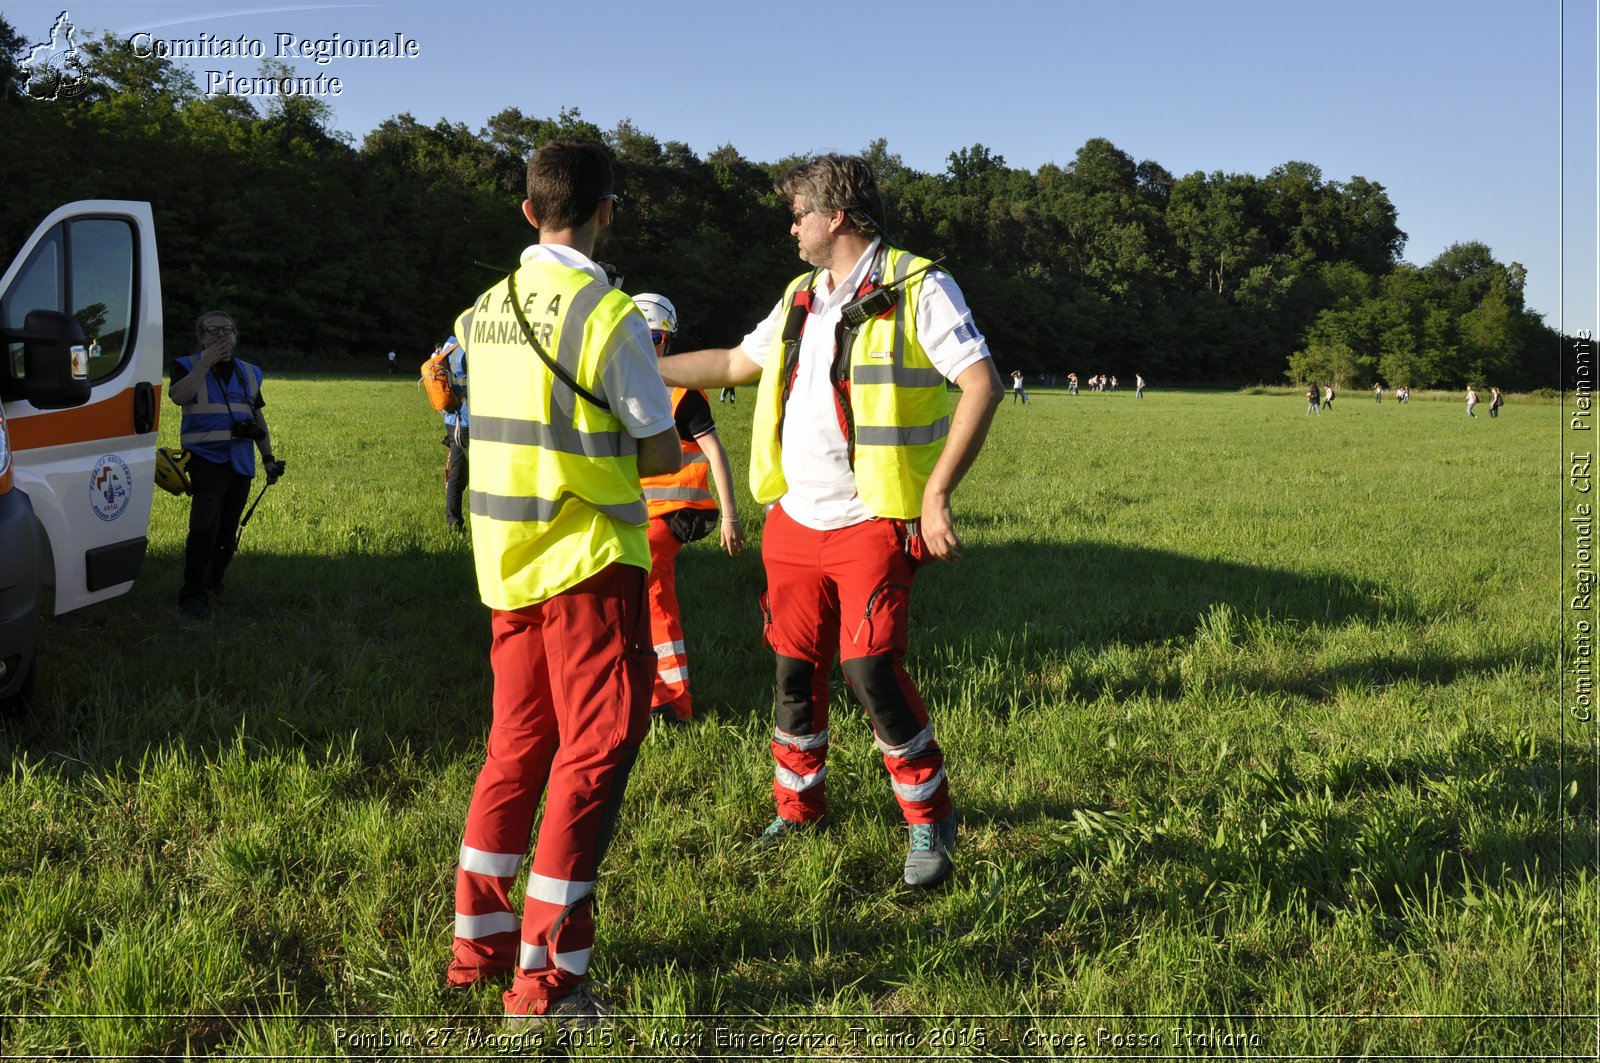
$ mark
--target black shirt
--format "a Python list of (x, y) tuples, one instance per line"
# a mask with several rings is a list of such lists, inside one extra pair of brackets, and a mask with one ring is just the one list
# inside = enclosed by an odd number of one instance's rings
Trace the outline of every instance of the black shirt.
[(677, 430), (681, 440), (690, 442), (715, 430), (715, 423), (712, 417), (708, 400), (704, 393), (698, 390), (688, 390), (677, 407), (674, 414)]

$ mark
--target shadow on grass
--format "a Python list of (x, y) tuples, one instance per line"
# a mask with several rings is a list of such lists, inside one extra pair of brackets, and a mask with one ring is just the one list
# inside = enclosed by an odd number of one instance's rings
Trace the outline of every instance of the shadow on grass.
[[(1001, 855), (1044, 888), (1027, 901), (1032, 914), (963, 961), (1005, 979), (1046, 939), (1097, 949), (1170, 912), (1225, 934), (1237, 905), (1256, 904), (1280, 913), (1306, 908), (1325, 919), (1368, 901), (1398, 939), (1406, 933), (1407, 906), (1532, 878), (1536, 860), (1549, 876), (1561, 864), (1554, 817), (1593, 821), (1593, 788), (1566, 797), (1556, 759), (1592, 779), (1593, 756), (1577, 746), (1537, 751), (1514, 736), (1471, 734), (1431, 755), (1329, 759), (1316, 769), (1220, 770), (1169, 791), (1140, 795), (1147, 809), (1089, 809), (1045, 792), (1003, 809), (966, 811), (972, 826), (984, 818), (1017, 834), (1018, 846)], [(408, 747), (430, 768), (480, 749), (489, 706), (488, 620), (473, 587), (470, 555), (458, 540), (433, 547), (313, 558), (246, 553), (231, 574), (229, 594), (210, 622), (181, 622), (171, 604), (177, 558), (153, 557), (146, 578), (124, 602), (52, 620), (41, 706), (0, 737), (0, 752), (69, 764), (68, 774), (136, 765), (152, 747), (178, 745), (210, 757), (241, 743), (275, 749), (349, 747), (373, 763)], [(1231, 644), (1265, 625), (1341, 627), (1425, 621), (1406, 602), (1390, 600), (1378, 584), (1335, 574), (1313, 575), (1087, 542), (1066, 547), (1019, 544), (971, 551), (961, 563), (924, 572), (914, 603), (913, 651), (923, 660), (996, 661), (1031, 675), (1064, 650), (1159, 649), (1210, 635), (1214, 682), (1306, 693), (1388, 677), (1445, 683), (1512, 664), (1516, 654), (1412, 660), (1385, 653), (1297, 679), (1226, 664)], [(790, 922), (761, 933), (762, 913), (664, 941), (639, 939), (618, 954), (661, 966), (688, 954), (711, 966), (728, 964), (753, 942), (793, 968), (774, 986), (770, 968), (748, 982), (727, 975), (731, 995), (804, 1000), (820, 984), (883, 992), (908, 975), (897, 966), (863, 977), (850, 960), (893, 953), (913, 930), (939, 918), (923, 909), (854, 901), (855, 926), (819, 948), (816, 933)], [(754, 598), (761, 584), (758, 558), (727, 559), (702, 546), (680, 560), (680, 589), (696, 650), (697, 694), (709, 712), (767, 720), (772, 659), (760, 642)], [(1223, 829), (1219, 839), (1160, 829), (1163, 813), (1187, 791)], [(1147, 689), (1179, 697), (1182, 682), (1165, 675)], [(296, 979), (314, 1000), (322, 983), (308, 966)], [(64, 647), (127, 649), (72, 659)], [(976, 858), (963, 857), (962, 877), (984, 874)], [(875, 867), (871, 882), (893, 882), (893, 866)], [(1078, 697), (1090, 690), (1069, 686), (1054, 696)], [(1153, 881), (1140, 868), (1165, 868)]]
[(943, 629), (947, 618), (961, 635), (1010, 634), (1023, 628), (1042, 639), (1097, 648), (1112, 644), (1158, 643), (1189, 636), (1220, 605), (1242, 618), (1335, 626), (1416, 617), (1409, 604), (1393, 597), (1378, 583), (1337, 573), (1312, 574), (1109, 543), (1081, 542), (1065, 546), (1021, 543), (973, 549), (955, 566), (935, 566), (920, 575), (918, 594), (947, 602), (920, 609), (918, 620), (929, 629)]
[[(38, 704), (30, 718), (9, 725), (2, 740), (16, 748), (68, 742), (82, 759), (116, 761), (153, 742), (178, 740), (205, 745), (237, 739), (318, 744), (355, 734), (359, 743), (453, 748), (480, 737), (489, 706), (488, 612), (478, 601), (467, 540), (419, 535), (409, 546), (354, 540), (332, 556), (283, 556), (245, 550), (229, 573), (229, 590), (209, 622), (180, 619), (172, 604), (180, 561), (174, 551), (152, 555), (137, 588), (122, 601), (47, 621)], [(958, 668), (989, 660), (1031, 677), (1064, 651), (1160, 648), (1221, 625), (1211, 682), (1316, 695), (1344, 683), (1404, 677), (1439, 683), (1511, 663), (1511, 658), (1372, 659), (1320, 675), (1272, 675), (1229, 663), (1228, 643), (1271, 625), (1287, 631), (1422, 620), (1378, 583), (1335, 573), (1303, 573), (1113, 544), (1083, 542), (1071, 544), (1015, 543), (971, 549), (958, 565), (932, 565), (920, 572), (913, 601), (912, 668), (949, 659)], [(680, 555), (678, 580), (699, 705), (741, 719), (763, 720), (771, 709), (772, 659), (761, 638), (757, 598), (765, 581), (757, 555), (728, 558), (703, 542)], [(1069, 698), (1145, 692), (1176, 698), (1184, 688), (1175, 672), (1080, 673), (1066, 687), (1041, 689), (1036, 696)]]
[(488, 611), (477, 601), (470, 550), (464, 539), (441, 539), (436, 549), (420, 545), (371, 554), (359, 548), (319, 557), (274, 555), (245, 548), (229, 570), (227, 589), (203, 622), (181, 616), (174, 606), (181, 559), (172, 552), (150, 556), (135, 590), (113, 603), (45, 620), (35, 704), (0, 730), (0, 755), (57, 758), (70, 770), (137, 763), (150, 747), (176, 746), (209, 755), (236, 745), (305, 749), (312, 756), (327, 746), (353, 747), (366, 758), (388, 758), (399, 747), (447, 756), (481, 740), (490, 705)]

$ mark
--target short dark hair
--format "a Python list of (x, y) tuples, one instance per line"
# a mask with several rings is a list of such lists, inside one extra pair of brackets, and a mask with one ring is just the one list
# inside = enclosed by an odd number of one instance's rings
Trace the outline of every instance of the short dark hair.
[(870, 165), (863, 158), (829, 153), (813, 157), (792, 169), (776, 183), (775, 189), (786, 201), (798, 196), (812, 209), (830, 213), (841, 209), (845, 212), (847, 230), (870, 236), (876, 234), (888, 238), (886, 213), (883, 200)]
[(209, 310), (200, 314), (195, 320), (195, 328), (197, 339), (203, 343), (205, 339), (205, 325), (208, 320), (215, 318), (224, 318), (237, 329), (237, 323), (230, 313), (219, 310)]
[(537, 150), (529, 160), (527, 168), (527, 198), (542, 230), (567, 231), (579, 228), (592, 218), (601, 200), (614, 192), (614, 176), (610, 158), (604, 148), (595, 143), (574, 139), (558, 139), (549, 142)]

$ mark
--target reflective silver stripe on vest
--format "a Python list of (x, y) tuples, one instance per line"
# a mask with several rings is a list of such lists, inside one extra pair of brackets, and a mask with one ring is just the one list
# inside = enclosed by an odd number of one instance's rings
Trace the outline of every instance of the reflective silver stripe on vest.
[[(537, 447), (551, 451), (593, 458), (613, 458), (637, 453), (637, 442), (625, 432), (583, 432), (566, 423), (553, 425), (535, 421), (483, 416), (472, 417), (472, 441)], [(555, 380), (555, 387), (570, 397), (574, 393)]]
[[(564, 314), (565, 320), (558, 349), (554, 353), (555, 360), (571, 377), (585, 387), (595, 389), (580, 378), (578, 371), (581, 366), (585, 333), (584, 325), (599, 303), (611, 289), (601, 282), (592, 281), (572, 295)], [(575, 424), (578, 403), (589, 401), (583, 399), (552, 374), (551, 406), (553, 415), (560, 413), (559, 420)], [(597, 365), (605, 365), (612, 351), (607, 348), (596, 361)], [(610, 343), (615, 344), (617, 339), (615, 329)]]
[[(933, 368), (906, 368), (905, 361), (907, 315), (914, 315), (914, 308), (908, 307), (902, 299), (896, 306), (892, 320), (890, 357), (887, 364), (853, 364), (851, 368), (851, 384), (871, 385), (888, 384), (903, 387), (929, 387), (942, 386), (945, 382), (943, 375)], [(896, 285), (904, 281), (909, 271), (913, 258), (911, 254), (902, 254), (897, 260), (886, 285)], [(850, 355), (859, 339), (859, 332), (851, 330), (849, 336)]]
[[(854, 368), (851, 373), (852, 383), (860, 385), (890, 384), (900, 387), (939, 387), (946, 383), (944, 376), (935, 368), (914, 369), (896, 365), (861, 365)], [(901, 334), (897, 331), (897, 339)]]
[(907, 447), (930, 444), (947, 437), (949, 429), (949, 417), (944, 417), (929, 425), (905, 427), (889, 426), (857, 426), (856, 437), (858, 445), (893, 446)]
[(215, 431), (181, 433), (180, 438), (181, 444), (187, 448), (197, 443), (220, 442), (229, 442), (233, 439), (232, 430), (213, 430)]
[(628, 524), (643, 525), (648, 521), (648, 511), (643, 498), (628, 503), (605, 505), (587, 501), (571, 492), (564, 493), (560, 498), (553, 500), (535, 496), (505, 496), (471, 491), (469, 505), (472, 514), (499, 521), (547, 523), (553, 522), (570, 500), (588, 506), (607, 516)]
[(183, 410), (190, 414), (229, 414), (236, 412), (231, 404), (225, 403), (197, 402), (182, 405)]
[(643, 490), (644, 498), (648, 501), (683, 501), (687, 502), (709, 500), (712, 496), (709, 491), (684, 486), (662, 487), (645, 486)]

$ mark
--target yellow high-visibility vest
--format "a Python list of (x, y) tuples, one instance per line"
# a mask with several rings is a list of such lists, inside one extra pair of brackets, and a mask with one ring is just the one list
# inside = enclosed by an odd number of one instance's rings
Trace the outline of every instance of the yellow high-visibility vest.
[[(476, 572), (482, 601), (493, 609), (518, 609), (544, 601), (618, 562), (650, 569), (646, 506), (641, 495), (636, 443), (618, 418), (564, 384), (529, 345), (511, 305), (508, 282), (502, 280), (457, 319), (455, 332), (471, 358), (472, 450), (468, 484)], [(585, 390), (599, 392), (601, 367), (622, 334), (621, 323), (637, 310), (630, 298), (576, 268), (544, 261), (523, 265), (514, 277), (525, 320), (547, 353)]]
[[(946, 381), (917, 340), (915, 307), (929, 261), (899, 249), (885, 248), (881, 282), (885, 285), (911, 277), (902, 285), (897, 305), (886, 315), (842, 332), (843, 352), (835, 352), (835, 361), (848, 367), (848, 406), (836, 386), (836, 398), (848, 415), (846, 426), (858, 494), (866, 508), (880, 518), (914, 519), (920, 516), (923, 491), (949, 434), (949, 415)], [(779, 500), (788, 489), (782, 470), (782, 426), (786, 396), (797, 361), (800, 342), (785, 343), (780, 332), (769, 351), (759, 384), (753, 431), (750, 485), (756, 500), (764, 505)], [(815, 272), (798, 276), (787, 288), (782, 305), (787, 309), (816, 276)]]

